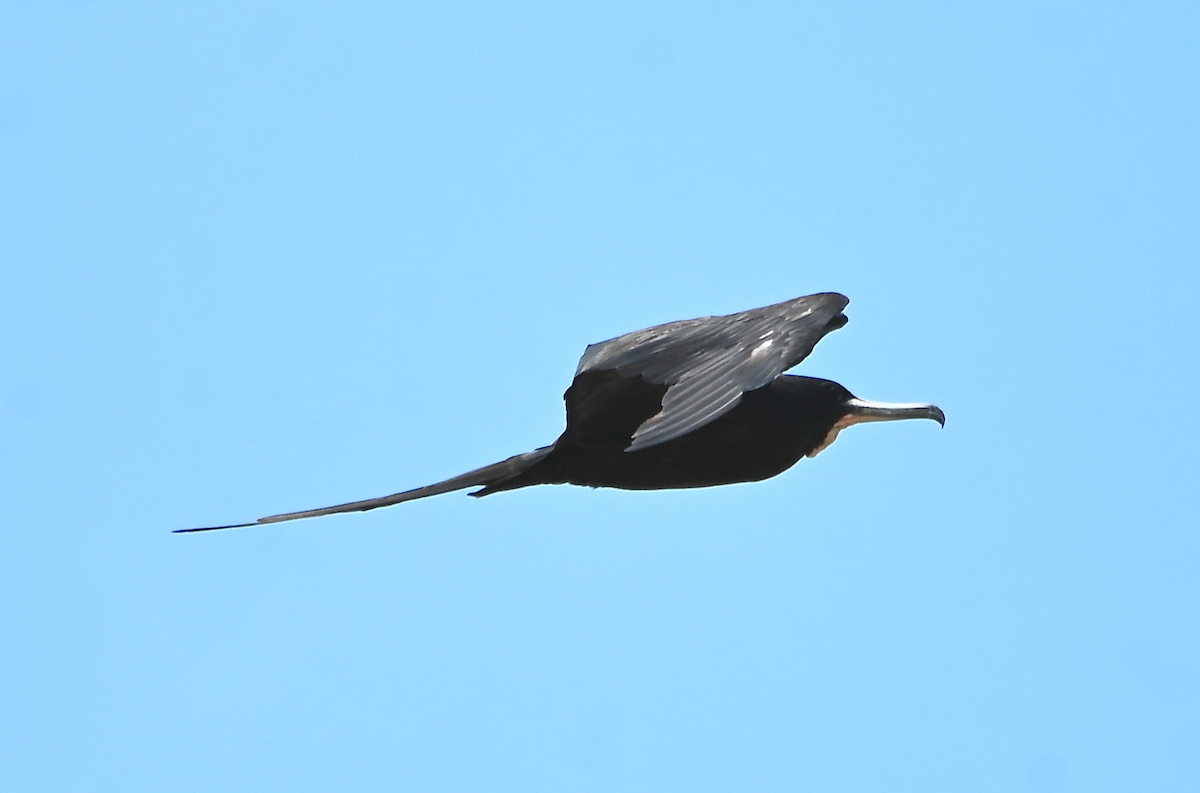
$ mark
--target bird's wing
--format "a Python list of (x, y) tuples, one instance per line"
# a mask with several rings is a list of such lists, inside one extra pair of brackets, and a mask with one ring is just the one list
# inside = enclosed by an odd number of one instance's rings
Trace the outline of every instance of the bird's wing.
[(681, 436), (709, 423), (734, 407), (744, 393), (764, 386), (805, 358), (825, 334), (846, 324), (842, 310), (850, 301), (838, 293), (821, 293), (735, 314), (679, 321), (644, 329), (587, 347), (575, 372), (614, 370), (624, 377), (639, 377), (647, 383), (667, 385), (660, 412), (641, 424), (626, 451), (644, 449)]
[(551, 452), (553, 447), (542, 447), (434, 484), (387, 496), (342, 504), (318, 509), (278, 514), (261, 518), (253, 523), (225, 525), (175, 530), (174, 533), (190, 533), (248, 527), (260, 524), (273, 523), (348, 512), (360, 512), (479, 485), (484, 486), (485, 491), (476, 491), (470, 494), (474, 496), (486, 495), (498, 488), (503, 490), (502, 484), (531, 468)]

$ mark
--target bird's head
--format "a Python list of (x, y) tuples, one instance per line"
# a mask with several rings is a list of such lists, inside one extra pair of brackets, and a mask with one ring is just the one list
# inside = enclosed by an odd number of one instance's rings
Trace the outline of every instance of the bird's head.
[(902, 403), (894, 404), (874, 402), (857, 398), (845, 388), (834, 381), (805, 377), (787, 377), (796, 396), (803, 399), (808, 420), (820, 425), (824, 432), (813, 449), (804, 456), (814, 457), (834, 442), (841, 430), (858, 423), (912, 419), (931, 419), (944, 426), (945, 416), (942, 410), (935, 405), (920, 403)]

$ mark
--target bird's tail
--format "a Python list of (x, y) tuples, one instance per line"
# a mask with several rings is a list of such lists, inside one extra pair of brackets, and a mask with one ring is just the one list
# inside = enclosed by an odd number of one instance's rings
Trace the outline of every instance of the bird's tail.
[[(546, 456), (554, 447), (547, 446), (477, 469), (438, 483), (386, 496), (311, 510), (279, 514), (261, 518), (251, 523), (176, 530), (175, 534), (236, 528), (342, 513), (366, 511), (403, 502), (441, 494), (473, 486), (485, 486), (491, 493), (494, 486), (504, 490), (503, 483), (526, 471)], [(471, 495), (484, 495), (483, 490)]]

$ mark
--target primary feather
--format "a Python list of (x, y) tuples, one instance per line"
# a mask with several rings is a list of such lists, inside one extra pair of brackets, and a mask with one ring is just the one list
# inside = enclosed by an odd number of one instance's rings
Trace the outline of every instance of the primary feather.
[(624, 377), (638, 377), (648, 384), (668, 386), (660, 411), (637, 428), (627, 451), (644, 449), (675, 439), (711, 422), (739, 404), (743, 394), (766, 385), (808, 356), (822, 337), (846, 323), (842, 311), (850, 301), (838, 293), (821, 293), (733, 314), (673, 322), (633, 332), (589, 346), (581, 358), (576, 373), (613, 370)]

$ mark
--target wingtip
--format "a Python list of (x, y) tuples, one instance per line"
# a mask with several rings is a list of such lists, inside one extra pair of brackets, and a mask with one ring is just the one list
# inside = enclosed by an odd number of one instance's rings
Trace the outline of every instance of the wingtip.
[(231, 529), (250, 527), (257, 525), (257, 523), (247, 523), (245, 524), (234, 524), (228, 525), (207, 527), (173, 530), (172, 533), (191, 533)]

